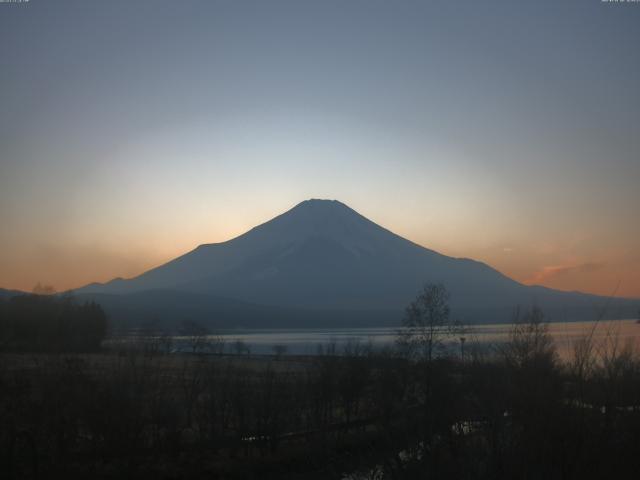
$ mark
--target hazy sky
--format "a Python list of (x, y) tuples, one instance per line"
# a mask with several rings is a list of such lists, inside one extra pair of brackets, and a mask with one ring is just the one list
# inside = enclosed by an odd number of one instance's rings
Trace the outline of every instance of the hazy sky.
[(226, 240), (310, 197), (336, 198), (400, 235), (445, 254), (480, 259), (519, 281), (606, 294), (640, 295), (640, 3), (604, 3), (599, 0), (463, 1), (336, 1), (94, 0), (32, 0), (22, 4), (0, 3), (0, 287), (30, 289), (39, 281), (63, 289), (119, 276), (133, 276), (204, 243)]

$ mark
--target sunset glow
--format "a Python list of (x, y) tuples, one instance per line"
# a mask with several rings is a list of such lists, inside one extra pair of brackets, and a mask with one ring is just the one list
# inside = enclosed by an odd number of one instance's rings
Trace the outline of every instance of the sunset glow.
[(61, 2), (31, 2), (24, 8), (1, 7), (0, 16), (0, 55), (4, 62), (0, 79), (0, 287), (29, 290), (39, 281), (63, 290), (92, 282), (137, 275), (205, 243), (226, 241), (312, 197), (338, 199), (377, 223), (421, 245), (448, 255), (478, 259), (523, 283), (609, 295), (640, 297), (639, 147), (640, 69), (638, 54), (640, 8), (612, 8), (598, 2), (529, 2), (524, 9), (513, 2), (456, 2), (456, 15), (443, 3), (336, 2), (258, 2), (248, 9), (244, 2), (140, 2), (144, 7), (131, 10), (129, 2), (68, 2), (74, 8), (62, 9)]

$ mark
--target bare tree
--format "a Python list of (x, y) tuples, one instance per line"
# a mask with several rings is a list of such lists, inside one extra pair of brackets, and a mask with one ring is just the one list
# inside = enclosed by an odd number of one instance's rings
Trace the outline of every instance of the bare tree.
[(199, 353), (207, 349), (208, 345), (207, 335), (210, 333), (207, 328), (196, 322), (189, 320), (183, 320), (181, 327), (181, 334), (186, 337), (187, 342), (193, 354)]
[(397, 344), (407, 355), (431, 362), (436, 354), (443, 350), (446, 339), (457, 335), (461, 329), (459, 324), (450, 319), (449, 294), (443, 284), (426, 284), (421, 292), (411, 304), (407, 307), (402, 328), (398, 333)]
[(518, 308), (514, 315), (514, 325), (509, 336), (509, 340), (501, 349), (502, 354), (508, 364), (517, 367), (532, 366), (545, 364), (550, 365), (555, 363), (557, 354), (553, 340), (548, 331), (548, 325), (544, 321), (543, 311), (537, 305), (523, 312)]
[(273, 345), (272, 350), (274, 354), (277, 359), (281, 359), (287, 352), (287, 346), (282, 344), (275, 344), (277, 345)]
[(250, 346), (246, 344), (243, 340), (238, 338), (234, 341), (233, 345), (233, 349), (234, 349), (237, 355), (241, 355), (245, 353), (250, 356), (250, 350), (251, 352)]
[(32, 293), (36, 295), (53, 295), (56, 293), (56, 289), (53, 286), (45, 284), (41, 284), (39, 281), (32, 289)]

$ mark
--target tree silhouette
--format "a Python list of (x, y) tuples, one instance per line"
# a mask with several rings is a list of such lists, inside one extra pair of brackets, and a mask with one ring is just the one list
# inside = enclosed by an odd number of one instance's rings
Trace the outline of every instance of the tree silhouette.
[(446, 339), (460, 333), (460, 325), (450, 319), (449, 294), (443, 284), (426, 284), (421, 292), (411, 304), (407, 307), (403, 321), (403, 326), (398, 335), (397, 343), (406, 354), (429, 362), (433, 360), (435, 354), (442, 350)]

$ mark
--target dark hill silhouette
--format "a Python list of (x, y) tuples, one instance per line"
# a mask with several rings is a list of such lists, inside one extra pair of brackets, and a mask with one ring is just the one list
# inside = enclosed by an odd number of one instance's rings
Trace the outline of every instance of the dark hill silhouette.
[(0, 288), (0, 298), (9, 298), (20, 295), (24, 295), (27, 293), (20, 291), (16, 290), (12, 290)]
[[(451, 294), (453, 313), (466, 321), (507, 322), (515, 306), (535, 303), (550, 313), (552, 320), (593, 319), (596, 307), (605, 306), (606, 298), (574, 292), (561, 292), (542, 287), (522, 285), (483, 263), (468, 259), (449, 257), (415, 244), (372, 222), (340, 202), (325, 200), (307, 200), (277, 217), (229, 241), (202, 245), (182, 256), (129, 280), (117, 279), (105, 284), (90, 284), (75, 293), (99, 300), (112, 314), (134, 318), (141, 311), (146, 316), (191, 316), (224, 324), (275, 326), (285, 324), (334, 324), (329, 317), (346, 322), (397, 322), (404, 308), (424, 283), (443, 283)], [(628, 317), (632, 311), (632, 301), (617, 299), (609, 303), (609, 317)]]

